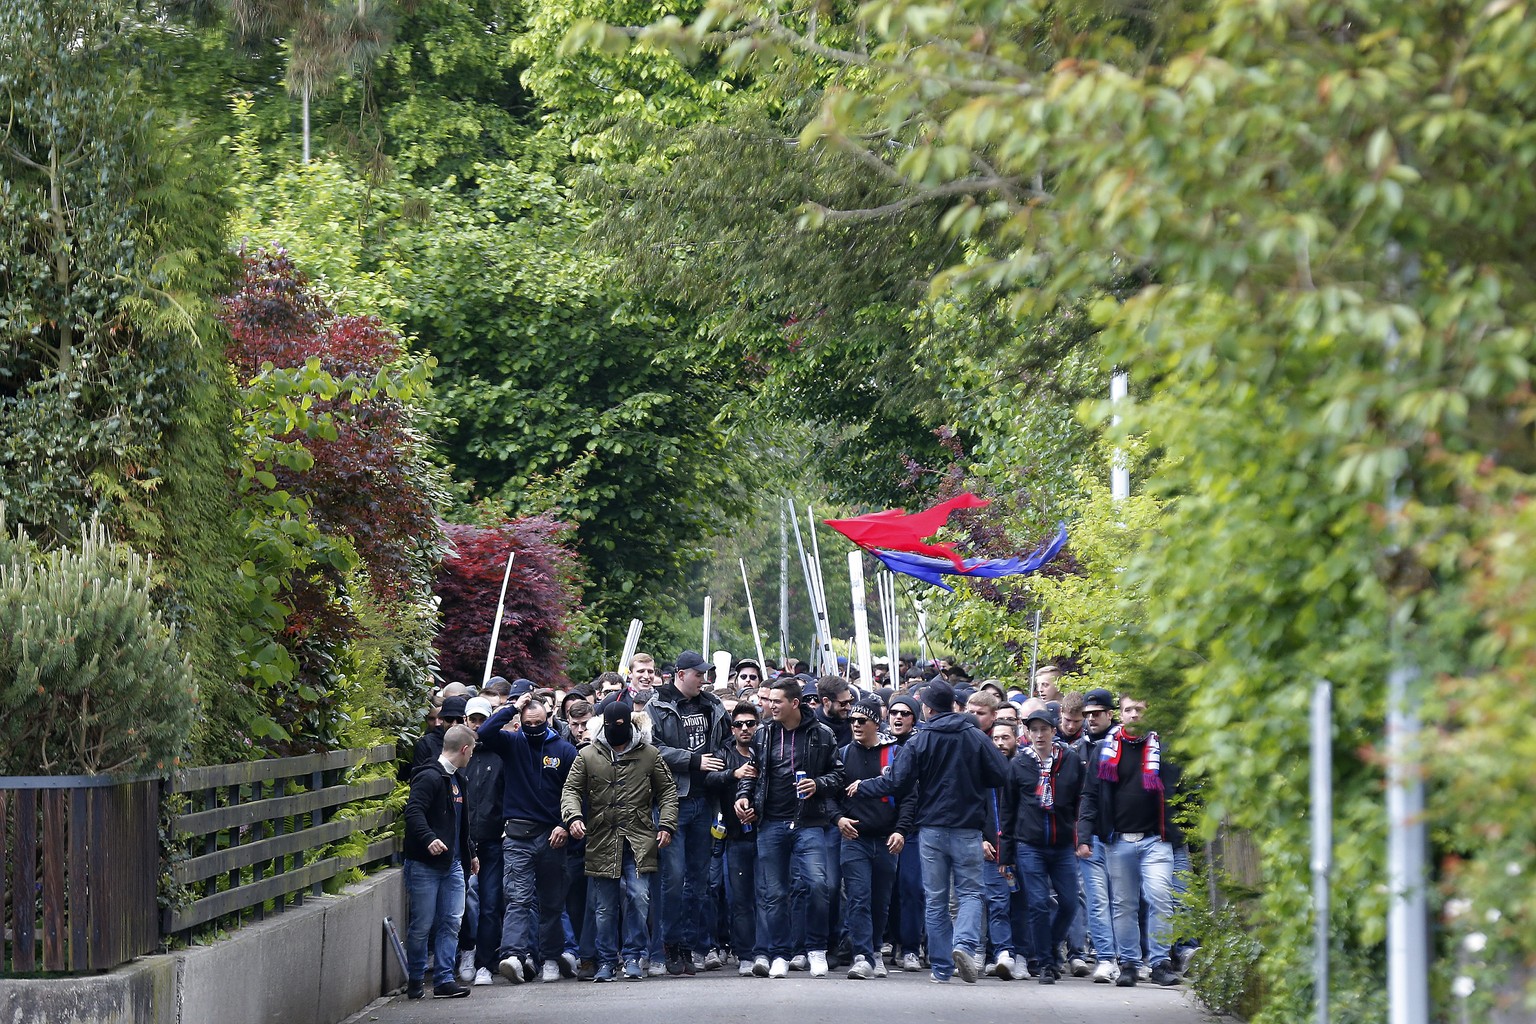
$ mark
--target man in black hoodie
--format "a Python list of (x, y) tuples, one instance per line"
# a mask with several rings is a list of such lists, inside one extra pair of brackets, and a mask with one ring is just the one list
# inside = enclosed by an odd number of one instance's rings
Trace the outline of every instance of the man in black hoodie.
[[(980, 975), (982, 911), (983, 802), (988, 789), (1006, 784), (1007, 761), (969, 715), (955, 714), (955, 692), (947, 683), (936, 679), (922, 690), (928, 714), (927, 724), (905, 747), (887, 776), (848, 785), (848, 795), (907, 797), (914, 792), (924, 881), (929, 958), (934, 982), (946, 983), (955, 972), (967, 983), (974, 983)], [(952, 923), (948, 913), (948, 894), (952, 883), (959, 912)]]
[[(847, 977), (851, 979), (882, 977), (887, 973), (880, 952), (889, 905), (897, 874), (897, 859), (913, 827), (914, 813), (911, 800), (853, 795), (840, 797), (836, 825), (840, 833), (841, 874), (846, 888), (845, 916), (853, 958)], [(841, 750), (845, 775), (850, 781), (876, 778), (890, 768), (898, 750), (895, 739), (880, 735), (881, 704), (871, 698), (856, 704), (848, 717), (855, 740)]]
[[(1098, 961), (1093, 970), (1094, 983), (1109, 984), (1116, 982), (1119, 973), (1111, 911), (1109, 878), (1104, 844), (1095, 836), (1084, 834), (1078, 837), (1078, 842), (1089, 846), (1090, 854), (1079, 862), (1084, 908), (1088, 935), (1092, 942)], [(1115, 698), (1107, 689), (1093, 688), (1083, 695), (1084, 727), (1079, 737), (1070, 743), (1070, 749), (1083, 761), (1085, 781), (1093, 764), (1092, 755), (1096, 744), (1104, 739), (1115, 726), (1114, 714)], [(1073, 975), (1082, 976), (1086, 964), (1073, 959), (1071, 964)]]
[(465, 802), (465, 785), (461, 773), (474, 753), (475, 732), (462, 724), (448, 729), (443, 737), (443, 751), (434, 762), (418, 767), (412, 776), (405, 812), (404, 882), (409, 901), (410, 918), (405, 941), (408, 965), (408, 999), (423, 998), (428, 935), (436, 928), (434, 998), (466, 997), (470, 992), (454, 980), (458, 936), (465, 903), (465, 866), (471, 875), (478, 871), (478, 860), (474, 857)]

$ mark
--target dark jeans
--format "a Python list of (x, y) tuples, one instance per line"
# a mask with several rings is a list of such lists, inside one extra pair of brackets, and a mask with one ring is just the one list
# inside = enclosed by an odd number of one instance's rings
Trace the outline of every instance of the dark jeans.
[(925, 901), (919, 844), (915, 833), (908, 836), (902, 852), (898, 858), (898, 874), (895, 895), (896, 908), (889, 931), (894, 943), (900, 947), (902, 953), (919, 953), (923, 939), (925, 916)]
[(703, 949), (708, 947), (708, 876), (713, 840), (710, 829), (714, 814), (714, 802), (702, 796), (690, 796), (679, 801), (678, 827), (669, 845), (660, 851), (662, 878), (662, 921), (666, 944), (691, 949)]
[[(1020, 842), (1017, 849), (1017, 865), (1020, 878), (1026, 890), (1029, 910), (1029, 936), (1024, 950), (1027, 963), (1061, 968), (1057, 950), (1065, 939), (1077, 909), (1076, 895), (1079, 887), (1079, 870), (1074, 848), (1070, 846), (1037, 846)], [(1053, 910), (1051, 896), (1053, 888), (1057, 896)]]
[(878, 962), (883, 938), (884, 924), (897, 875), (897, 857), (887, 851), (886, 837), (862, 836), (856, 839), (841, 838), (840, 867), (845, 890), (844, 911), (852, 954), (866, 956), (872, 965)]
[[(792, 827), (792, 821), (768, 820), (758, 825), (757, 893), (759, 898), (758, 942), (768, 956), (788, 958), (796, 953), (827, 949), (829, 895), (827, 862), (829, 858), (824, 829), (817, 827)], [(792, 910), (799, 907), (805, 910), (805, 950), (795, 949)]]
[(498, 839), (476, 843), (476, 849), (480, 864), (478, 914), (475, 943), (477, 968), (486, 968), (494, 974), (498, 966), (497, 956), (501, 943), (505, 900), (503, 888), (503, 840)]
[(565, 886), (565, 854), (563, 850), (550, 848), (547, 831), (531, 839), (503, 838), (505, 904), (500, 952), (503, 958), (512, 954), (537, 960), (553, 960), (564, 950), (564, 932), (562, 920)]
[(730, 908), (730, 926), (729, 943), (732, 950), (742, 960), (754, 959), (760, 955), (766, 955), (758, 942), (756, 884), (757, 859), (757, 846), (755, 838), (744, 840), (731, 840), (726, 842), (725, 862), (727, 895)]
[(620, 961), (638, 960), (646, 956), (648, 937), (646, 923), (649, 900), (649, 876), (638, 875), (634, 857), (627, 843), (623, 843), (622, 878), (587, 877), (587, 887), (594, 913), (596, 937), (596, 956), (598, 964), (616, 964)]
[(989, 961), (995, 961), (997, 953), (1004, 952), (1012, 953), (1017, 940), (1013, 934), (1010, 915), (1013, 893), (1010, 889), (1007, 877), (1000, 871), (997, 863), (984, 861), (982, 873), (984, 894), (988, 957)]

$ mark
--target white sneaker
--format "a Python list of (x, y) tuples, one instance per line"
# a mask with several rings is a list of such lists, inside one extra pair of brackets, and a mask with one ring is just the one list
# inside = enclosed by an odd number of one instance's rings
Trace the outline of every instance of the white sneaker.
[(493, 984), (493, 978), (491, 973), (488, 968), (482, 968), (477, 970), (474, 976), (473, 983), (474, 986), (489, 986)]
[(878, 958), (873, 967), (874, 978), (879, 979), (888, 977), (888, 970), (883, 958)]
[(786, 978), (789, 971), (789, 964), (781, 957), (773, 958), (769, 971), (768, 977), (778, 979)]
[(514, 954), (499, 962), (499, 971), (511, 984), (521, 984), (525, 980), (523, 964), (520, 956)]
[(913, 952), (904, 953), (900, 963), (901, 969), (906, 972), (921, 972), (923, 969), (918, 953)]
[(871, 978), (875, 972), (865, 956), (857, 955), (847, 974), (848, 979), (859, 980), (865, 980)]
[(1091, 973), (1091, 969), (1086, 959), (1081, 956), (1072, 956), (1069, 961), (1069, 965), (1070, 971), (1073, 977), (1086, 977)]
[(1137, 968), (1137, 975), (1138, 981), (1149, 981), (1151, 977), (1151, 969), (1148, 965), (1140, 964)]
[(580, 963), (575, 953), (566, 950), (558, 960), (561, 976), (568, 978), (575, 978), (579, 972)]
[(828, 970), (827, 960), (825, 951), (810, 951), (808, 956), (809, 966), (809, 971), (812, 977), (826, 977)]
[(558, 963), (553, 960), (547, 960), (543, 963), (541, 980), (546, 983), (557, 982), (560, 978), (560, 971)]
[(799, 971), (801, 972), (809, 970), (809, 960), (806, 954), (796, 954), (789, 962), (789, 969), (793, 971)]
[(475, 975), (475, 953), (473, 949), (459, 953), (459, 965), (458, 976), (460, 981), (467, 983), (471, 981)]
[(1014, 960), (1009, 952), (1003, 951), (998, 954), (993, 973), (1000, 979), (1005, 981), (1014, 980)]
[(982, 973), (984, 977), (994, 977), (997, 971), (997, 963), (994, 961), (990, 961), (985, 964)]
[(1111, 960), (1101, 960), (1093, 973), (1093, 979), (1094, 983), (1112, 984), (1118, 980), (1119, 972), (1118, 965)]
[(952, 952), (955, 974), (960, 977), (962, 981), (968, 984), (974, 984), (978, 977), (978, 970), (976, 960), (967, 950), (956, 948)]
[(666, 975), (666, 967), (664, 962), (657, 961), (650, 963), (646, 970), (647, 975), (651, 977), (658, 977)]
[(739, 962), (738, 973), (739, 977), (750, 977), (754, 975), (754, 965), (753, 961), (744, 959)]
[(751, 966), (751, 972), (755, 977), (766, 978), (770, 976), (770, 964), (767, 956), (759, 956), (752, 961)]

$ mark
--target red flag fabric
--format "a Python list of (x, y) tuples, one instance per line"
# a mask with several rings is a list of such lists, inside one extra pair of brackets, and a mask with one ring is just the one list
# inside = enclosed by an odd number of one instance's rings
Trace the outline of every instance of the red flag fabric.
[(841, 533), (861, 548), (881, 548), (948, 559), (961, 572), (966, 571), (962, 559), (949, 544), (926, 544), (923, 539), (936, 533), (944, 525), (951, 513), (959, 509), (986, 507), (989, 501), (968, 492), (930, 508), (909, 515), (901, 508), (838, 520), (823, 520), (826, 524)]

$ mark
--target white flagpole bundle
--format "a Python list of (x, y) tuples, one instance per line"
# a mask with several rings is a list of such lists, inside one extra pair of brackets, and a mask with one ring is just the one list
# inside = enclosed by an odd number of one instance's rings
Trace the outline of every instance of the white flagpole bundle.
[(813, 555), (812, 559), (817, 605), (823, 624), (822, 634), (825, 641), (822, 657), (824, 675), (838, 675), (837, 657), (831, 643), (830, 624), (824, 587), (824, 577), (819, 550), (819, 541), (813, 509), (808, 504), (807, 513)]
[(882, 628), (885, 644), (885, 651), (891, 673), (893, 679), (899, 677), (900, 644), (899, 639), (899, 613), (896, 597), (894, 575), (888, 571), (882, 571), (876, 575), (876, 593), (882, 620)]
[(869, 687), (873, 678), (872, 666), (862, 551), (856, 549), (848, 553), (848, 560), (855, 630), (855, 640), (861, 685)]
[(707, 657), (710, 647), (712, 604), (712, 597), (707, 595), (704, 600), (702, 636), (700, 653)]
[(636, 618), (631, 621), (617, 671), (624, 679), (628, 679), (630, 662), (637, 650), (640, 636), (643, 626), (642, 620)]
[(745, 566), (744, 559), (739, 559), (740, 566), (747, 603), (752, 634), (760, 670), (762, 670), (765, 663), (761, 639), (755, 614), (755, 608)]
[(486, 663), (481, 684), (482, 688), (488, 684), (493, 674), (493, 664), (499, 640), (499, 633), (504, 613), (505, 599), (510, 578), (510, 574), (515, 557), (515, 552), (511, 552), (508, 556), (489, 645)]
[(811, 604), (815, 644), (817, 649), (816, 661), (824, 675), (829, 661), (835, 673), (836, 658), (832, 650), (831, 639), (824, 604), (820, 601), (821, 590), (819, 586), (818, 572), (819, 566), (814, 566), (807, 552), (798, 522), (797, 511), (792, 500), (789, 504), (793, 527)]

